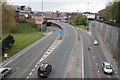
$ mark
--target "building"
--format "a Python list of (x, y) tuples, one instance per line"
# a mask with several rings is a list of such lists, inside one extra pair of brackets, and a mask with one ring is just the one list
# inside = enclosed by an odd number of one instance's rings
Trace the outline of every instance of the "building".
[(106, 8), (99, 11), (98, 12), (98, 16), (104, 18), (104, 19), (108, 19), (109, 12), (108, 14), (109, 7), (106, 7)]
[(44, 14), (43, 14), (46, 19), (49, 19), (52, 20), (50, 19), (55, 20), (62, 20), (66, 18), (67, 18), (67, 14), (63, 12), (44, 12)]
[(41, 13), (33, 13), (31, 17), (33, 20), (34, 18), (35, 24), (42, 24), (43, 22), (43, 17)]
[(32, 10), (31, 7), (27, 6), (29, 7), (24, 6), (14, 5), (13, 7), (16, 11), (16, 17), (15, 15), (16, 21), (19, 21), (21, 19), (21, 15), (23, 19), (24, 16), (26, 19), (31, 19)]
[(81, 14), (84, 15), (89, 19), (95, 19), (96, 17), (96, 13), (85, 12)]

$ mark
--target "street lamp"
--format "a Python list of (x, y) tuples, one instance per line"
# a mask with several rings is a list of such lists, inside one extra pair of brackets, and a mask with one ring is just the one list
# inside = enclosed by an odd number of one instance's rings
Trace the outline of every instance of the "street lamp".
[[(42, 22), (43, 20), (43, 0), (42, 1)], [(41, 24), (41, 33), (42, 33), (43, 21)]]

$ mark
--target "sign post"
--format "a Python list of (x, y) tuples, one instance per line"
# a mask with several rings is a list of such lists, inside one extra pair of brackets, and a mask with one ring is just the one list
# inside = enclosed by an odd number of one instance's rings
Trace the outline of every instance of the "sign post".
[(62, 31), (60, 31), (58, 32), (59, 40), (62, 39)]

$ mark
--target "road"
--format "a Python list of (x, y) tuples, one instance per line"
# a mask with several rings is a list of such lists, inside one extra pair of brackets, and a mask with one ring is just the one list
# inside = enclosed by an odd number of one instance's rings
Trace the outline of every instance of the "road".
[[(39, 80), (39, 78), (37, 74), (37, 70), (40, 64), (44, 63), (48, 63), (52, 65), (52, 71), (49, 75), (48, 78), (117, 78), (117, 73), (116, 75), (115, 71), (113, 75), (107, 75), (103, 73), (101, 66), (102, 62), (107, 61), (109, 61), (100, 45), (102, 45), (101, 43), (98, 45), (93, 45), (93, 41), (96, 39), (100, 42), (96, 33), (96, 31), (94, 28), (94, 26), (90, 26), (90, 30), (91, 32), (84, 31), (79, 29), (75, 29), (70, 25), (66, 23), (58, 22), (57, 23), (63, 27), (62, 33), (63, 31), (63, 36), (62, 40), (57, 40), (57, 36), (59, 29), (56, 27), (51, 28), (48, 30), (53, 32), (52, 33), (41, 40), (36, 43), (38, 44), (32, 44), (34, 45), (30, 48), (26, 48), (26, 50), (22, 52), (23, 54), (16, 58), (5, 66), (5, 67), (9, 67), (12, 68), (12, 73), (7, 77), (10, 78), (23, 78), (28, 80), (31, 79), (36, 78), (36, 80)], [(45, 56), (48, 50), (52, 47), (50, 46), (54, 44), (54, 50), (51, 51), (47, 57)], [(55, 29), (55, 31), (52, 30)], [(87, 49), (90, 48), (90, 50)]]
[(35, 45), (33, 46), (29, 49), (24, 51), (23, 54), (16, 58), (10, 62), (9, 62), (3, 67), (8, 67), (12, 68), (12, 72), (11, 73), (8, 77), (8, 79), (13, 78), (11, 79), (16, 78), (18, 79), (19, 78), (29, 79), (28, 80), (31, 78), (38, 78), (37, 74), (37, 70), (40, 64), (46, 62), (50, 64), (51, 64), (53, 69), (51, 74), (47, 77), (50, 78), (65, 78), (66, 76), (67, 70), (66, 72), (68, 65), (69, 61), (72, 54), (73, 49), (75, 42), (74, 43), (75, 39), (75, 32), (73, 28), (68, 26), (71, 26), (68, 24), (62, 23), (58, 23), (63, 26), (64, 26), (63, 34), (63, 38), (60, 43), (55, 49), (52, 53), (48, 54), (50, 55), (44, 59), (45, 60), (40, 61), (41, 59), (44, 55), (51, 45), (56, 39), (57, 37), (57, 31), (58, 33), (59, 29), (55, 28), (56, 30), (51, 32), (53, 33), (51, 34), (47, 37), (41, 41), (40, 41)]
[[(87, 78), (117, 78), (117, 75), (114, 71), (113, 75), (108, 75), (103, 73), (102, 68), (102, 62), (106, 61), (109, 62), (109, 61), (100, 45), (103, 45), (99, 43), (99, 45), (93, 45), (93, 42), (95, 39), (99, 41), (97, 42), (100, 42), (97, 35), (96, 34), (94, 27), (95, 26), (91, 26), (90, 28), (91, 32), (88, 33), (88, 32), (80, 30), (80, 33), (83, 39), (83, 45), (84, 59), (84, 77)], [(90, 50), (87, 49), (90, 48)]]
[(57, 29), (56, 27), (56, 31), (52, 32), (53, 33), (47, 36), (43, 39), (39, 41), (31, 46), (29, 47), (31, 48), (27, 48), (20, 53), (21, 54), (23, 55), (21, 55), (15, 59), (15, 58), (13, 58), (14, 60), (11, 61), (11, 62), (4, 66), (4, 67), (8, 67), (12, 68), (12, 70), (11, 74), (7, 77), (12, 78), (26, 78), (28, 75), (32, 70), (36, 64), (38, 62), (45, 52), (54, 41), (56, 39), (57, 35)]
[[(60, 25), (64, 26), (65, 30), (64, 28), (64, 36), (61, 43), (60, 44), (44, 61), (42, 61), (43, 63), (46, 62), (52, 64), (52, 67), (53, 69), (51, 73), (48, 77), (49, 78), (65, 78), (66, 76), (66, 74), (67, 70), (66, 72), (68, 65), (68, 63), (72, 54), (73, 46), (75, 42), (74, 43), (75, 37), (75, 33), (73, 28), (69, 27), (69, 25), (64, 23), (60, 23)], [(36, 73), (37, 72), (37, 68), (32, 74), (30, 77), (31, 78), (37, 78), (38, 77)]]

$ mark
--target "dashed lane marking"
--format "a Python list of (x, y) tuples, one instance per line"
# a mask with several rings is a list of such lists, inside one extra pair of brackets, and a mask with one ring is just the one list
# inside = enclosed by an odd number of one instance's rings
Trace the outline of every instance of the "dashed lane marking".
[(34, 71), (36, 69), (31, 70)]
[(61, 40), (59, 40), (59, 43), (58, 41), (56, 45), (55, 42), (57, 41), (57, 37), (55, 41), (52, 45), (52, 47), (54, 43), (56, 46), (55, 45), (53, 50), (50, 49), (51, 45), (49, 48), (45, 53), (43, 56), (38, 62), (34, 69), (30, 72), (29, 76), (33, 75), (32, 74), (32, 73), (39, 64), (39, 63), (45, 59), (51, 52), (52, 54), (52, 52), (61, 42)]
[(27, 77), (26, 80), (30, 78), (28, 77)]
[(32, 75), (32, 71), (29, 75), (31, 76)]
[(34, 66), (37, 67), (39, 65)]
[[(87, 32), (83, 30), (81, 30), (87, 33), (92, 37), (91, 33)], [(105, 56), (107, 59), (109, 63), (110, 61), (105, 53)], [(115, 70), (115, 68), (113, 67), (114, 72)], [(117, 76), (119, 78), (120, 78), (118, 74)], [(118, 73), (116, 72), (115, 72), (116, 74)], [(94, 40), (94, 37), (93, 38)], [(115, 63), (115, 62), (114, 61), (114, 63)]]

